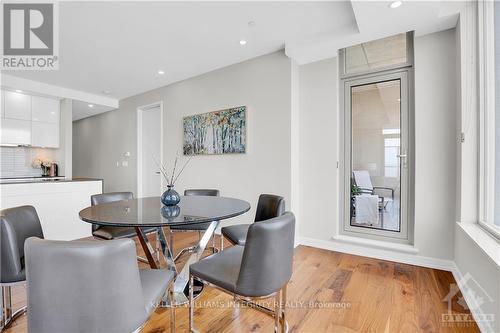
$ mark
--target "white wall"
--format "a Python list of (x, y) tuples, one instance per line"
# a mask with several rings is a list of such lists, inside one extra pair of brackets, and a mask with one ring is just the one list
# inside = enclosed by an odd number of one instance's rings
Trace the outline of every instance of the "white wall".
[(478, 106), (476, 102), (478, 98), (478, 75), (477, 6), (477, 2), (469, 2), (460, 15), (460, 21), (456, 29), (457, 47), (457, 70), (459, 83), (458, 100), (458, 111), (460, 115), (457, 128), (464, 133), (464, 141), (458, 143), (458, 160), (459, 172), (457, 176), (457, 221), (455, 225), (454, 258), (458, 272), (462, 276), (472, 277), (473, 281), (468, 281), (465, 287), (468, 291), (462, 290), (469, 304), (469, 300), (477, 299), (482, 303), (478, 309), (471, 309), (476, 313), (487, 315), (492, 313), (495, 317), (495, 321), (491, 323), (486, 321), (478, 322), (483, 332), (500, 332), (500, 274), (498, 242), (478, 226), (478, 192), (479, 148)]
[(73, 127), (72, 123), (73, 109), (73, 101), (70, 99), (62, 99), (60, 102), (60, 147), (56, 151), (56, 160), (58, 163), (59, 169), (58, 171), (59, 175), (63, 175), (67, 179), (72, 179), (72, 151), (73, 147), (72, 140), (72, 133)]
[[(121, 191), (136, 191), (136, 142), (136, 113), (131, 111), (123, 112), (117, 110), (108, 112), (73, 122), (73, 157), (72, 161), (74, 177), (87, 177), (104, 179), (104, 192)], [(134, 158), (128, 158), (124, 155), (129, 151)], [(128, 166), (122, 166), (123, 161), (129, 162)]]
[[(456, 163), (456, 90), (455, 63), (456, 51), (454, 29), (433, 34), (417, 37), (415, 41), (415, 128), (416, 152), (415, 181), (415, 247), (419, 249), (419, 256), (443, 259), (453, 259), (453, 244), (455, 215)], [(338, 209), (336, 205), (339, 191), (336, 165), (338, 150), (338, 116), (337, 95), (338, 91), (337, 64), (336, 58), (301, 66), (300, 71), (300, 128), (301, 144), (300, 148), (301, 202), (301, 212), (300, 237), (334, 242), (331, 238), (339, 227)]]
[(458, 139), (458, 132), (456, 128), (457, 110), (456, 42), (454, 29), (415, 38), (415, 45), (415, 160), (415, 246), (420, 249), (420, 255), (446, 259), (453, 259), (454, 226), (455, 222), (457, 155), (456, 143)]
[(322, 240), (330, 239), (338, 225), (338, 210), (337, 204), (339, 192), (337, 174), (338, 134), (338, 92), (337, 59), (335, 58), (300, 66), (300, 122), (299, 126), (300, 136), (300, 206), (301, 222), (299, 226), (300, 237), (305, 237)]
[[(465, 296), (468, 304), (474, 312), (484, 315), (489, 315), (493, 314), (496, 319), (492, 322), (484, 321), (486, 322), (479, 323), (484, 332), (500, 332), (500, 267), (486, 255), (473, 239), (468, 236), (460, 226), (456, 223), (455, 232), (455, 243), (454, 247), (455, 255), (455, 262), (458, 269), (459, 273), (465, 284), (462, 288), (462, 292)], [(474, 307), (474, 300), (479, 308)]]
[[(75, 154), (73, 162), (75, 175), (81, 176), (104, 177), (105, 191), (128, 190), (136, 191), (136, 111), (138, 107), (163, 100), (164, 111), (164, 152), (165, 162), (171, 165), (178, 150), (182, 155), (182, 117), (242, 105), (247, 106), (247, 154), (232, 155), (194, 156), (175, 188), (181, 193), (185, 188), (219, 188), (223, 196), (231, 196), (249, 201), (253, 209), (243, 217), (232, 221), (253, 221), (257, 201), (259, 193), (272, 193), (284, 196), (289, 209), (291, 194), (291, 146), (290, 142), (291, 78), (291, 61), (281, 52), (276, 52), (135, 96), (120, 101), (120, 108), (95, 117), (90, 117), (74, 123)], [(116, 167), (116, 160), (121, 160), (125, 151), (131, 152), (129, 167)]]

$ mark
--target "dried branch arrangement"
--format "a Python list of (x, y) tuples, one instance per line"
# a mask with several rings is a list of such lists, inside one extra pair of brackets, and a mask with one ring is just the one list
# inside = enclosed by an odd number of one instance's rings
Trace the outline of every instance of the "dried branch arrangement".
[(178, 163), (179, 165), (179, 154), (177, 153), (174, 161), (174, 165), (171, 173), (165, 165), (162, 165), (153, 155), (152, 157), (154, 161), (158, 167), (160, 171), (160, 172), (166, 181), (168, 187), (173, 187), (178, 179), (179, 178), (190, 161), (192, 157), (191, 155), (184, 163), (181, 169), (176, 174)]

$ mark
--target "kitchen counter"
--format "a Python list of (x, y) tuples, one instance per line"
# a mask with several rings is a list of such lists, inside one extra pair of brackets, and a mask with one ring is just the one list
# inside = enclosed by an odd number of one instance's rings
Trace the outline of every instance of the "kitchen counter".
[(102, 179), (92, 178), (75, 178), (67, 179), (62, 176), (57, 177), (37, 177), (15, 178), (0, 178), (0, 185), (9, 184), (14, 184), (37, 183), (45, 183), (58, 182), (56, 183), (65, 182), (71, 182), (94, 181), (102, 181)]
[(78, 214), (80, 210), (90, 206), (90, 199), (91, 195), (102, 193), (103, 187), (103, 182), (99, 179), (80, 178), (66, 179), (58, 179), (44, 180), (48, 177), (43, 177), (43, 180), (36, 179), (24, 179), (13, 182), (0, 184), (0, 209), (2, 209), (24, 205), (29, 205), (34, 206), (39, 216), (44, 236), (47, 239), (58, 240), (71, 240), (83, 238), (91, 236), (91, 226), (87, 223), (81, 221)]

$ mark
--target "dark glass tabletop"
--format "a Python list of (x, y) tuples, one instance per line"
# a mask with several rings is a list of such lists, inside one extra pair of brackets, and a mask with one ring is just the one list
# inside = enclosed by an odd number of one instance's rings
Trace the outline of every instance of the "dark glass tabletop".
[(150, 197), (119, 201), (88, 207), (79, 212), (79, 216), (83, 221), (94, 224), (124, 227), (139, 227), (195, 224), (222, 220), (237, 216), (247, 212), (250, 208), (250, 203), (239, 199), (223, 197), (201, 196), (182, 196), (180, 203), (176, 206), (167, 207), (162, 204), (159, 197)]

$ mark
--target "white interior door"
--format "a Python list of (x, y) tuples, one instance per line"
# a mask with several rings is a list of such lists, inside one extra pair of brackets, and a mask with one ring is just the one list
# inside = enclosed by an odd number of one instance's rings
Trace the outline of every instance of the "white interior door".
[(139, 191), (138, 195), (142, 197), (158, 196), (161, 195), (162, 190), (161, 183), (161, 177), (157, 163), (161, 163), (161, 109), (158, 105), (157, 106), (139, 111), (141, 120), (139, 134), (141, 136), (139, 139), (139, 148), (140, 153), (139, 160), (139, 177), (138, 181), (139, 185)]

